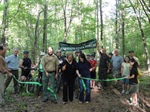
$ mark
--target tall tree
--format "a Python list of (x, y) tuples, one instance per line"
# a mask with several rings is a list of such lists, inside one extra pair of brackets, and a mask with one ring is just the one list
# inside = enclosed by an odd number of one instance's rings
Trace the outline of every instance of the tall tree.
[(4, 8), (3, 14), (2, 25), (2, 31), (1, 44), (5, 44), (6, 42), (6, 33), (7, 25), (8, 23), (7, 22), (8, 18), (7, 20), (8, 10), (8, 0), (3, 0)]
[(44, 17), (43, 30), (43, 51), (45, 52), (47, 48), (47, 23), (48, 13), (47, 15), (48, 7), (48, 2), (49, 1), (45, 0), (44, 5)]
[(40, 16), (42, 12), (42, 11), (38, 13), (36, 22), (35, 27), (34, 39), (34, 43), (32, 47), (32, 55), (33, 63), (35, 63), (37, 54), (36, 48), (37, 50), (37, 45), (39, 34), (39, 22)]
[[(144, 5), (141, 0), (138, 0), (141, 5), (144, 12), (147, 18), (149, 23), (150, 23), (150, 19), (149, 15), (146, 10), (145, 7), (147, 7), (146, 3), (145, 5)], [(145, 2), (144, 1), (144, 3), (145, 3)], [(148, 7), (148, 9), (149, 9), (149, 8)]]
[(96, 3), (96, 12), (95, 10), (96, 14), (95, 12), (96, 18), (96, 29), (97, 31), (96, 30), (97, 34), (96, 36), (98, 41), (99, 37), (99, 7), (98, 3), (99, 5), (99, 0), (96, 0), (95, 5)]
[[(150, 65), (149, 52), (147, 47), (145, 35), (143, 30), (142, 25), (140, 18), (141, 17), (138, 17), (141, 15), (137, 14), (137, 12), (132, 2), (130, 1), (132, 0), (129, 0), (130, 3), (133, 9), (137, 19), (139, 26), (140, 31), (141, 33), (143, 44), (145, 51), (146, 58), (149, 72), (150, 72)], [(138, 15), (139, 15), (139, 16), (138, 16)]]
[[(122, 28), (122, 53), (124, 57), (125, 54), (125, 21), (124, 17), (125, 19), (124, 14), (124, 7), (123, 5), (121, 12), (121, 18), (122, 22), (121, 20)], [(124, 0), (121, 1), (124, 6), (125, 1), (124, 3)]]
[(102, 0), (100, 0), (100, 18), (101, 30), (101, 35), (100, 36), (102, 42), (103, 39), (103, 17), (102, 4)]
[[(68, 0), (66, 0), (64, 1), (64, 6), (63, 6), (63, 15), (64, 15), (64, 42), (66, 42), (67, 39), (67, 36), (73, 19), (73, 14), (72, 13), (73, 13), (73, 7), (72, 7), (72, 4), (73, 4), (72, 2), (74, 1), (72, 1), (70, 2), (71, 4), (70, 5), (68, 5), (69, 3)], [(69, 15), (69, 17), (67, 17), (67, 13)], [(68, 7), (69, 6), (69, 7)], [(70, 11), (69, 10), (70, 10)], [(70, 13), (69, 12), (70, 12)], [(69, 14), (68, 13), (69, 13)]]
[(115, 15), (116, 13), (115, 17), (116, 15), (115, 22), (115, 27), (116, 37), (115, 41), (116, 45), (116, 49), (119, 49), (119, 34), (118, 21), (118, 0), (116, 0), (116, 11)]

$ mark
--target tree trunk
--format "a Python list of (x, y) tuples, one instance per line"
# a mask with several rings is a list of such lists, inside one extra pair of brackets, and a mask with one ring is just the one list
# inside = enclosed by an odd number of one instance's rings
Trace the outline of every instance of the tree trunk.
[(37, 54), (36, 50), (37, 51), (38, 50), (37, 45), (37, 43), (39, 35), (39, 20), (41, 12), (38, 13), (40, 14), (38, 14), (36, 23), (35, 28), (34, 41), (33, 47), (32, 50), (32, 55), (33, 63), (35, 63)]
[(145, 9), (144, 5), (141, 0), (139, 0), (140, 3), (145, 14), (147, 18), (149, 23), (150, 23), (150, 18), (148, 14)]
[[(125, 53), (125, 36), (124, 33), (125, 35), (124, 25), (125, 27), (124, 18), (125, 18), (124, 15), (124, 7), (121, 12), (122, 24), (122, 54), (124, 57)], [(124, 0), (122, 0), (122, 3), (124, 3)]]
[(115, 28), (116, 32), (115, 30), (116, 34), (116, 40), (115, 38), (116, 44), (116, 49), (119, 49), (119, 36), (118, 23), (118, 0), (116, 0), (116, 19), (115, 24), (116, 30)]
[(43, 33), (43, 52), (46, 52), (47, 46), (47, 12), (48, 8), (47, 4), (47, 0), (45, 0), (44, 9), (44, 20)]
[(144, 0), (142, 0), (143, 3), (147, 10), (150, 12), (150, 7), (149, 9), (150, 5), (150, 0), (149, 1), (149, 8), (147, 5)]
[(102, 0), (100, 0), (100, 16), (101, 28), (101, 35), (100, 36), (102, 42), (103, 39), (103, 18), (102, 5)]
[(96, 18), (97, 22), (96, 20), (97, 24), (96, 22), (97, 26), (97, 28), (96, 26), (97, 30), (97, 40), (101, 40), (99, 38), (99, 4), (98, 6), (99, 2), (98, 0), (94, 3), (96, 3)]
[(139, 26), (142, 38), (143, 44), (145, 51), (146, 58), (147, 62), (148, 71), (150, 72), (150, 66), (149, 53), (146, 42), (145, 34), (144, 33), (140, 19), (139, 15), (138, 17), (137, 15), (138, 15), (134, 6), (132, 2), (130, 1), (132, 0), (129, 0), (130, 3), (133, 9), (135, 14), (136, 14), (136, 16)]
[(63, 8), (64, 20), (64, 42), (66, 42), (67, 36), (67, 23), (66, 10), (67, 1), (65, 0), (65, 6)]
[(5, 44), (6, 42), (6, 36), (5, 32), (6, 34), (7, 24), (7, 19), (8, 5), (8, 0), (4, 0), (3, 2), (4, 6), (3, 16), (2, 25), (2, 32), (1, 43), (0, 41), (1, 44)]

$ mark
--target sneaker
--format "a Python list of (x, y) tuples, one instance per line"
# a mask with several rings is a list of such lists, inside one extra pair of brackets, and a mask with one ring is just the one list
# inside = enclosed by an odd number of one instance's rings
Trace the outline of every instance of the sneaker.
[(122, 90), (122, 94), (126, 93), (125, 92), (125, 90)]
[(125, 94), (129, 94), (129, 91), (126, 91)]
[(129, 102), (131, 103), (132, 102), (132, 98), (130, 96)]
[(84, 102), (80, 101), (79, 100), (79, 104), (82, 104)]
[(98, 90), (101, 90), (101, 88), (102, 87), (98, 86)]
[(66, 103), (67, 102), (63, 102), (64, 106)]
[(134, 106), (138, 106), (138, 103), (133, 103)]
[(90, 102), (88, 101), (84, 102), (87, 104)]

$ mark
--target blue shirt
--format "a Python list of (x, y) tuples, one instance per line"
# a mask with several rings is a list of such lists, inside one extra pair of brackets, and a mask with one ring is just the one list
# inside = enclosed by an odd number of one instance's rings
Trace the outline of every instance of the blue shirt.
[(114, 71), (115, 70), (119, 70), (120, 71), (121, 70), (121, 66), (123, 62), (123, 58), (120, 56), (113, 56), (112, 59), (112, 63)]
[(18, 56), (16, 56), (13, 54), (5, 58), (6, 64), (7, 62), (8, 68), (9, 68), (13, 70), (18, 70)]

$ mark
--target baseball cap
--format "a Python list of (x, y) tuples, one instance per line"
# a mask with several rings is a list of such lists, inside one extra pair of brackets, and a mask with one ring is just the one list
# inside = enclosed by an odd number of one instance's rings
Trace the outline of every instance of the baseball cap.
[(61, 50), (59, 48), (56, 52), (59, 53), (57, 52), (61, 52)]
[(110, 51), (109, 55), (113, 55)]
[(95, 54), (91, 54), (91, 57), (95, 57)]
[(22, 53), (27, 54), (30, 52), (26, 50)]
[(132, 50), (130, 51), (128, 52), (130, 53), (134, 53), (134, 51)]
[(45, 55), (45, 52), (41, 52), (40, 55), (41, 56)]

